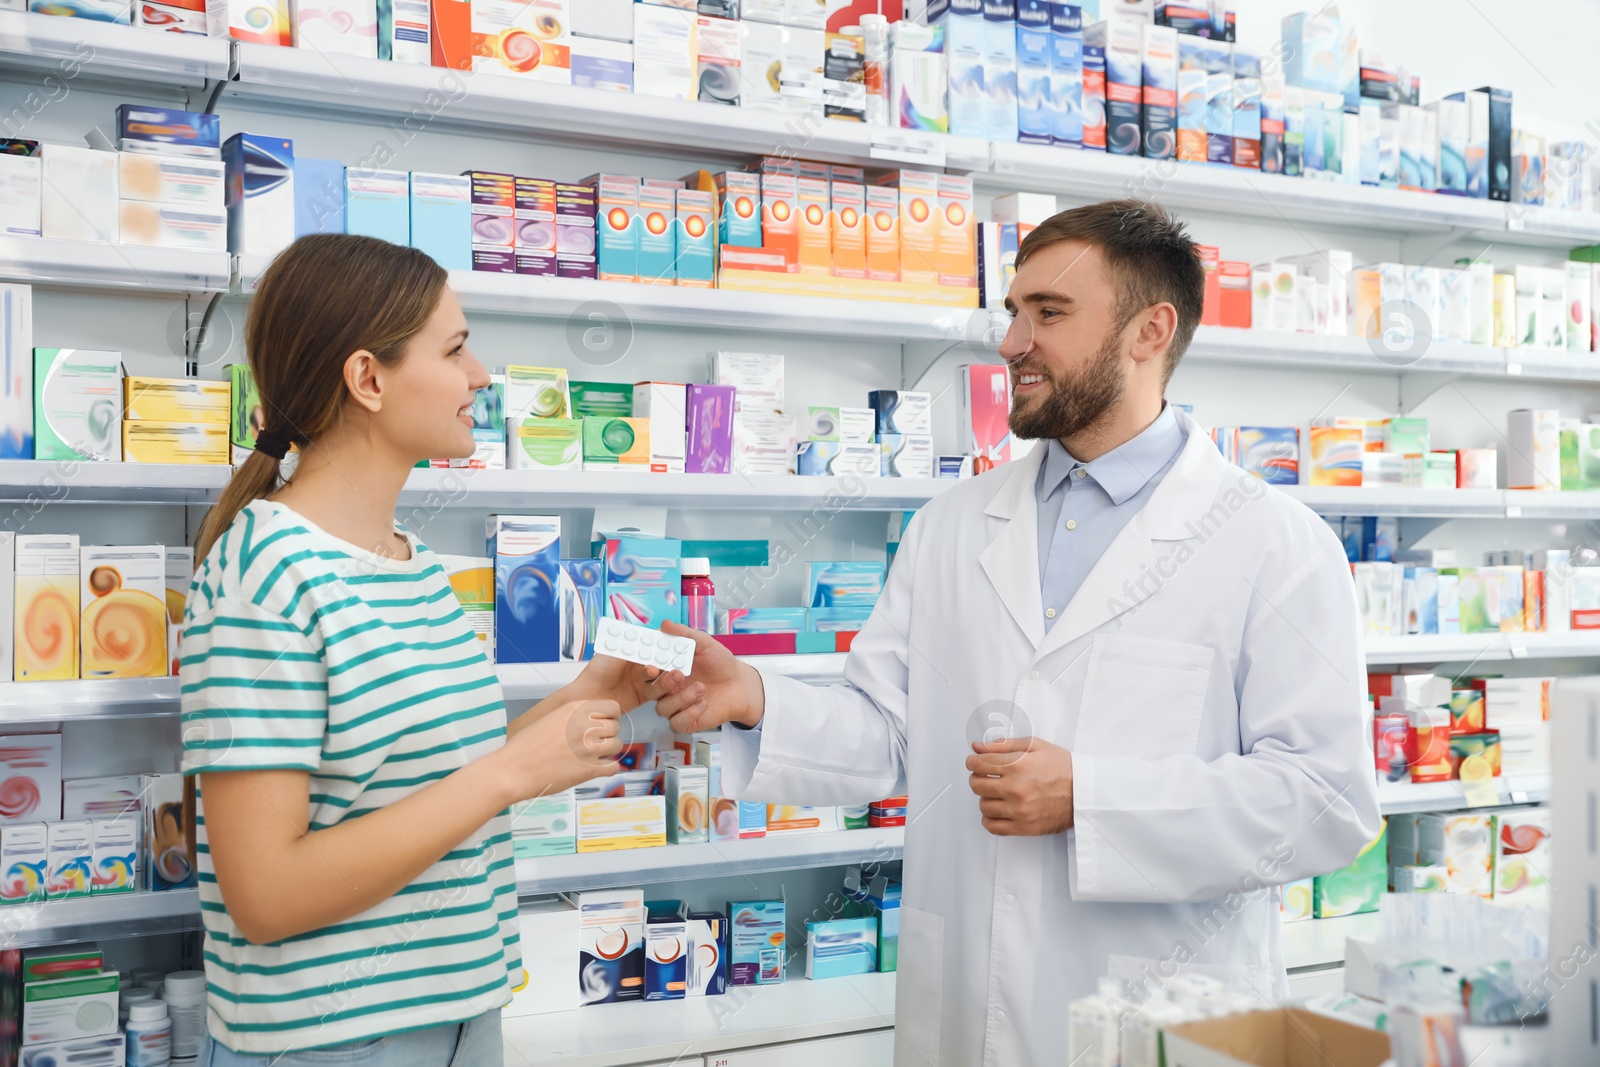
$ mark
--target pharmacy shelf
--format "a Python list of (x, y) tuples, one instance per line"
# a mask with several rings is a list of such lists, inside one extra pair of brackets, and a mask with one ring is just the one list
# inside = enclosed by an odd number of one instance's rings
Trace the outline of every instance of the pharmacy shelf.
[[(123, 292), (140, 291), (167, 293), (206, 293), (227, 291), (230, 277), (230, 258), (226, 252), (206, 252), (132, 245), (69, 241), (27, 237), (0, 237), (0, 280)], [(60, 22), (85, 23), (80, 19), (54, 18)]]
[(171, 677), (149, 678), (99, 679), (20, 682), (0, 682), (0, 723), (8, 724), (93, 719), (175, 716), (179, 711), (179, 679)]
[(1549, 800), (1551, 793), (1551, 780), (1548, 774), (1505, 776), (1491, 781), (1496, 795), (1492, 803), (1487, 796), (1480, 798), (1483, 802), (1475, 803), (1469, 800), (1460, 781), (1448, 781), (1423, 783), (1379, 781), (1378, 790), (1381, 809), (1387, 815), (1436, 811), (1447, 811), (1515, 804), (1540, 803)]
[(0, 501), (16, 504), (7, 527), (30, 533), (24, 521), (45, 507), (63, 503), (98, 503), (117, 502), (197, 504), (213, 500), (230, 478), (232, 469), (226, 465), (163, 464), (21, 460), (0, 460)]
[(228, 76), (231, 54), (229, 40), (72, 18), (9, 11), (0, 13), (0, 53), (5, 57), (0, 66), (50, 72), (66, 84), (82, 77), (194, 87)]
[(197, 889), (101, 895), (36, 903), (12, 904), (0, 909), (0, 948), (24, 948), (32, 946), (97, 940), (134, 935), (177, 933), (202, 928)]
[(301, 49), (278, 48), (241, 42), (236, 45), (237, 80), (227, 86), (230, 93), (298, 104), (304, 108), (326, 111), (406, 115), (409, 129), (437, 125), (527, 131), (574, 141), (663, 150), (704, 160), (709, 154), (742, 160), (768, 153), (845, 164), (887, 166), (902, 163), (967, 170), (987, 168), (989, 144), (981, 140), (810, 118), (780, 111), (744, 108), (538, 82), (525, 79), (347, 57)]
[[(92, 719), (174, 716), (179, 713), (179, 679), (169, 677), (25, 682), (0, 682), (0, 724)], [(575, 679), (585, 664), (571, 662), (542, 664), (499, 664), (497, 668), (505, 698), (510, 701), (532, 701), (544, 698)], [(846, 653), (821, 653), (805, 655), (775, 655), (744, 657), (749, 663), (812, 684), (831, 684), (842, 680)]]
[(1460, 489), (1428, 490), (1387, 486), (1371, 487), (1352, 487), (1297, 485), (1277, 487), (1322, 515), (1344, 515), (1460, 518), (1469, 517), (1507, 517), (1506, 492), (1499, 490), (1464, 490)]
[(1600, 355), (1593, 353), (1501, 348), (1434, 341), (1413, 357), (1387, 353), (1376, 339), (1209, 326), (1200, 326), (1183, 358), (1209, 363), (1267, 366), (1276, 368), (1325, 367), (1381, 373), (1436, 373), (1495, 378), (1511, 377), (1576, 382), (1600, 381)]
[(744, 840), (672, 845), (653, 848), (517, 859), (516, 868), (519, 895), (526, 897), (559, 892), (628, 886), (694, 879), (745, 876), (818, 867), (891, 862), (903, 858), (904, 827), (893, 827), (800, 834), (787, 834)]
[(698, 1064), (709, 1053), (888, 1029), (894, 1026), (895, 973), (874, 974), (810, 981), (792, 959), (786, 981), (778, 985), (730, 987), (724, 996), (686, 998), (681, 1000), (593, 1005), (563, 1012), (504, 1019), (501, 1024), (507, 1067), (560, 1062), (565, 1067), (618, 1067), (629, 1064)]
[(1506, 517), (1582, 520), (1600, 519), (1600, 491), (1551, 492), (1524, 490), (1508, 490), (1504, 492)]
[(1463, 228), (1478, 231), (1504, 231), (1507, 226), (1506, 205), (1485, 200), (1382, 189), (1215, 166), (1154, 160), (1034, 144), (992, 143), (990, 171), (983, 181), (1086, 199), (1100, 199), (1111, 192), (1154, 199), (1168, 206), (1247, 216), (1257, 221), (1309, 222), (1389, 232), (1431, 233)]
[(1600, 630), (1527, 633), (1492, 633), (1453, 635), (1375, 636), (1365, 637), (1364, 648), (1368, 666), (1408, 664), (1471, 663), (1529, 659), (1600, 657)]
[[(536, 664), (498, 664), (497, 668), (505, 698), (509, 701), (542, 699), (575, 679), (585, 665), (580, 662)], [(815, 654), (744, 656), (752, 665), (814, 685), (831, 684), (842, 680), (846, 653), (819, 653)]]
[(1600, 239), (1600, 214), (1538, 209), (1530, 213), (1516, 205), (1469, 198), (1359, 186), (1229, 168), (1154, 160), (1034, 144), (992, 143), (990, 167), (974, 179), (993, 188), (1032, 190), (1092, 201), (1116, 194), (1154, 199), (1170, 207), (1248, 217), (1256, 221), (1302, 222), (1383, 232), (1423, 234), (1462, 231), (1485, 240), (1563, 248)]
[[(892, 341), (981, 339), (990, 314), (980, 309), (810, 296), (788, 295), (469, 271), (451, 271), (450, 285), (465, 311), (504, 315), (567, 319), (573, 355), (582, 362), (588, 357), (584, 335), (604, 330), (590, 361), (601, 367), (620, 360), (628, 351), (634, 325), (664, 326), (698, 330), (727, 329)], [(236, 258), (235, 290), (243, 295), (252, 295), (271, 257), (250, 255)]]
[(804, 510), (824, 517), (845, 510), (913, 510), (958, 482), (952, 479), (798, 477), (786, 475), (741, 475), (663, 474), (598, 471), (527, 471), (447, 469), (420, 469), (413, 471), (400, 498), (401, 515), (458, 506), (489, 507), (586, 508), (620, 506), (754, 510)]
[(1380, 927), (1380, 915), (1374, 912), (1334, 918), (1301, 920), (1283, 923), (1282, 942), (1286, 967), (1291, 973), (1298, 969), (1322, 967), (1342, 963), (1345, 958), (1346, 938), (1368, 939), (1376, 936)]

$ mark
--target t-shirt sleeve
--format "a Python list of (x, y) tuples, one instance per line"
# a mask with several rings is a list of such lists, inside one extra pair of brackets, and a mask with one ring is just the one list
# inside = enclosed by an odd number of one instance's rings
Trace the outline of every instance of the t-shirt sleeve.
[(313, 771), (319, 766), (327, 722), (328, 692), (326, 663), (320, 643), (274, 612), (241, 599), (226, 598), (214, 601), (203, 614), (188, 621), (182, 637), (180, 668), (183, 758), (182, 771), (187, 774), (219, 770), (295, 769)]

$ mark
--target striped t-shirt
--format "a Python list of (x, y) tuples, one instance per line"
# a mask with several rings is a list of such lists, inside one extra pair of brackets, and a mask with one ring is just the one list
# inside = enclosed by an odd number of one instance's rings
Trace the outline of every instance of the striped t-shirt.
[[(394, 803), (505, 744), (506, 716), (500, 684), (432, 551), (400, 527), (411, 547), (410, 560), (388, 559), (335, 538), (281, 504), (259, 499), (245, 507), (198, 568), (190, 588), (180, 660), (185, 774), (207, 775), (230, 770), (293, 769), (310, 773), (310, 830), (323, 829)], [(197, 861), (212, 1036), (237, 1052), (274, 1053), (352, 1042), (422, 1027), (458, 1022), (505, 1005), (521, 972), (509, 813), (499, 813), (392, 898), (339, 923), (268, 944), (249, 944), (227, 913), (210, 860), (202, 795), (197, 802)]]

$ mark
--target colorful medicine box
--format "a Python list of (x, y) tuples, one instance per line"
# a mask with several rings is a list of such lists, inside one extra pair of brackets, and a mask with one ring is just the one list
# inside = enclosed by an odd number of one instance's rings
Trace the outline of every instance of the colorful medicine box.
[(785, 975), (785, 903), (781, 900), (730, 902), (728, 908), (730, 927), (730, 972), (732, 985), (758, 985), (783, 983)]
[(506, 516), (492, 515), (488, 518), (486, 555), (495, 561), (495, 648), (498, 663), (556, 662), (559, 658), (559, 612), (556, 594), (559, 577), (560, 541), (560, 517)]
[(1388, 854), (1385, 832), (1381, 830), (1379, 835), (1365, 847), (1354, 862), (1346, 867), (1314, 879), (1313, 902), (1315, 917), (1321, 919), (1376, 911), (1388, 884)]

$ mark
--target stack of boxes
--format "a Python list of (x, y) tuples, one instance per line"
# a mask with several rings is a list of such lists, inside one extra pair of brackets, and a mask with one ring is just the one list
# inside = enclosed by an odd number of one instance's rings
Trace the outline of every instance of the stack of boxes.
[(118, 238), (122, 243), (208, 251), (228, 250), (224, 171), (219, 140), (218, 116), (122, 103), (117, 110), (117, 187), (119, 198)]
[(184, 782), (179, 774), (145, 774), (61, 780), (61, 734), (29, 734), (4, 738), (3, 768), (10, 780), (31, 782), (30, 802), (0, 817), (0, 905), (192, 887), (196, 880), (184, 846)]
[(15, 998), (17, 1016), (10, 1030), (0, 1042), (0, 1057), (11, 1063), (44, 1064), (71, 1062), (94, 1064), (121, 1064), (124, 1059), (124, 1035), (118, 1031), (119, 972), (105, 969), (104, 957), (96, 944), (88, 944), (25, 950), (19, 962), (7, 966), (0, 979), (5, 984), (7, 1002)]
[(194, 561), (191, 547), (145, 546), (80, 546), (76, 534), (2, 534), (0, 543), (0, 680), (23, 682), (122, 677), (163, 677), (175, 675), (176, 646)]
[(229, 429), (231, 413), (231, 390), (229, 381), (190, 379), (166, 379), (129, 376), (123, 379), (125, 405), (122, 426), (122, 458), (128, 462), (227, 464), (230, 460)]

